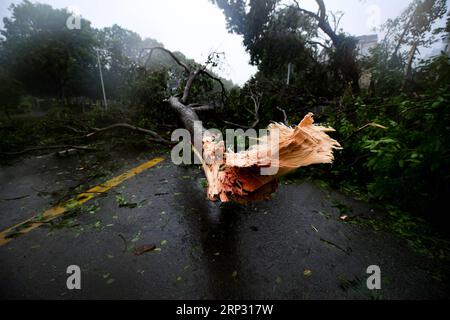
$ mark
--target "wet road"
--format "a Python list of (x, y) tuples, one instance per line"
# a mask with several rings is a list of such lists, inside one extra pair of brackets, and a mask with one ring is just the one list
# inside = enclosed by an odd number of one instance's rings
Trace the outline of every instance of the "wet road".
[[(335, 192), (327, 192), (310, 183), (282, 185), (271, 201), (242, 205), (212, 203), (205, 200), (203, 175), (198, 167), (179, 167), (172, 164), (166, 153), (156, 153), (120, 158), (109, 156), (84, 155), (60, 159), (53, 157), (32, 157), (0, 168), (0, 226), (1, 230), (33, 216), (105, 179), (121, 173), (157, 156), (167, 157), (165, 161), (124, 182), (104, 195), (91, 200), (78, 209), (0, 247), (0, 298), (88, 299), (312, 299), (420, 299), (449, 298), (442, 284), (432, 277), (433, 262), (413, 252), (404, 240), (391, 235), (341, 221), (337, 210), (333, 205), (337, 200), (352, 208), (354, 215), (376, 215), (371, 206), (355, 201)], [(81, 269), (81, 290), (68, 290), (66, 286), (66, 267), (77, 264)], [(381, 290), (368, 290), (366, 268), (377, 264), (381, 269)], [(155, 245), (158, 249), (138, 256), (134, 255), (134, 249), (143, 245)]]

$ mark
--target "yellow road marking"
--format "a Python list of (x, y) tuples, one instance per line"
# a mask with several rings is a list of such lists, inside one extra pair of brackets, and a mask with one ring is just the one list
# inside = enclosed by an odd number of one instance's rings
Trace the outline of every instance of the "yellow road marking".
[(6, 244), (16, 237), (25, 234), (54, 219), (61, 216), (66, 212), (80, 205), (105, 192), (140, 173), (156, 165), (165, 159), (159, 157), (151, 160), (103, 183), (94, 187), (59, 205), (49, 209), (42, 213), (39, 218), (33, 217), (0, 232), (0, 247)]

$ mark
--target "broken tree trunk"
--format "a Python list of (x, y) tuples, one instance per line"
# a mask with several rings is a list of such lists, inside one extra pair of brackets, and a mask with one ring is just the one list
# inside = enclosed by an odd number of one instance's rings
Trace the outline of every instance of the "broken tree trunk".
[[(268, 128), (268, 135), (258, 139), (258, 143), (247, 150), (237, 153), (230, 151), (226, 152), (223, 140), (201, 127), (197, 132), (201, 132), (201, 150), (196, 149), (194, 123), (200, 119), (192, 109), (184, 105), (176, 97), (172, 97), (167, 100), (173, 109), (178, 112), (184, 125), (191, 133), (193, 149), (196, 155), (201, 159), (204, 172), (208, 182), (207, 194), (208, 200), (225, 202), (232, 201), (242, 203), (259, 200), (269, 199), (278, 187), (278, 178), (291, 172), (299, 167), (322, 163), (331, 163), (333, 159), (333, 150), (341, 148), (339, 143), (326, 134), (334, 129), (313, 125), (312, 113), (307, 114), (299, 125), (293, 128), (280, 123), (271, 124)], [(262, 175), (261, 169), (270, 167), (274, 167), (274, 174)], [(278, 138), (275, 143), (271, 140), (275, 133)]]
[[(215, 170), (207, 175), (208, 181), (208, 198), (213, 201), (219, 199), (223, 202), (232, 201), (243, 203), (249, 201), (269, 199), (278, 187), (278, 178), (287, 174), (300, 167), (322, 163), (331, 163), (333, 159), (333, 150), (341, 148), (338, 142), (326, 134), (334, 129), (313, 125), (312, 112), (304, 117), (299, 125), (293, 128), (280, 123), (271, 124), (268, 128), (268, 135), (260, 138), (257, 144), (245, 151), (235, 153), (230, 151), (224, 153), (223, 161), (219, 165), (217, 170), (217, 165), (209, 165), (204, 172), (211, 168)], [(203, 140), (205, 151), (212, 150), (217, 154), (217, 149), (224, 145), (209, 146), (210, 142), (207, 138)], [(272, 173), (262, 174), (262, 169), (267, 169), (273, 167)], [(271, 141), (275, 133), (277, 138)]]
[[(201, 159), (203, 168), (208, 182), (207, 194), (208, 200), (225, 202), (232, 201), (242, 203), (249, 201), (268, 199), (276, 190), (278, 186), (278, 178), (300, 167), (322, 163), (331, 163), (333, 159), (333, 150), (342, 148), (338, 142), (326, 134), (334, 129), (313, 125), (312, 113), (307, 114), (297, 127), (292, 127), (279, 123), (269, 125), (267, 135), (258, 139), (258, 143), (247, 150), (240, 152), (226, 151), (223, 139), (216, 134), (202, 127), (196, 128), (195, 125), (200, 125), (199, 118), (192, 105), (185, 105), (189, 97), (189, 92), (193, 82), (197, 77), (203, 74), (221, 83), (222, 90), (224, 87), (220, 80), (207, 72), (205, 67), (200, 67), (192, 71), (187, 65), (174, 58), (174, 61), (187, 70), (189, 75), (183, 93), (181, 100), (174, 95), (166, 100), (178, 114), (184, 126), (191, 134), (194, 153)], [(157, 49), (167, 52), (167, 50), (156, 47), (150, 49), (150, 54)], [(263, 173), (264, 169), (273, 169), (270, 173)], [(259, 111), (255, 109), (255, 114)]]

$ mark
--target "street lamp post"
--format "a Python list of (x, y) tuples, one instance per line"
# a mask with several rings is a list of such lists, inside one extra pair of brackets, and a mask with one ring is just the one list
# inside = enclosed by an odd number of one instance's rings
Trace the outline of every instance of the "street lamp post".
[(100, 60), (99, 49), (96, 49), (97, 55), (98, 65), (100, 77), (102, 89), (103, 97), (104, 101), (105, 111), (109, 110), (108, 109), (107, 101), (106, 96), (105, 88), (104, 83), (102, 71)]

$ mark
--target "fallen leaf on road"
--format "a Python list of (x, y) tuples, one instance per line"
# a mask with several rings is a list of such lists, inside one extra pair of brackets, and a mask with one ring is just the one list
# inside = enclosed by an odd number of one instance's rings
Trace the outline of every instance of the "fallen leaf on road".
[(148, 244), (146, 245), (140, 246), (134, 249), (134, 255), (139, 256), (147, 252), (148, 252), (152, 251), (156, 249), (156, 246), (153, 244)]
[(137, 207), (139, 205), (136, 203), (122, 203), (124, 204), (119, 204), (119, 207), (130, 208), (132, 209)]
[(305, 269), (304, 272), (304, 276), (309, 277), (312, 275), (312, 271), (308, 269)]
[(131, 241), (135, 243), (136, 242), (140, 240), (141, 236), (141, 231), (140, 231), (136, 234), (135, 234)]

